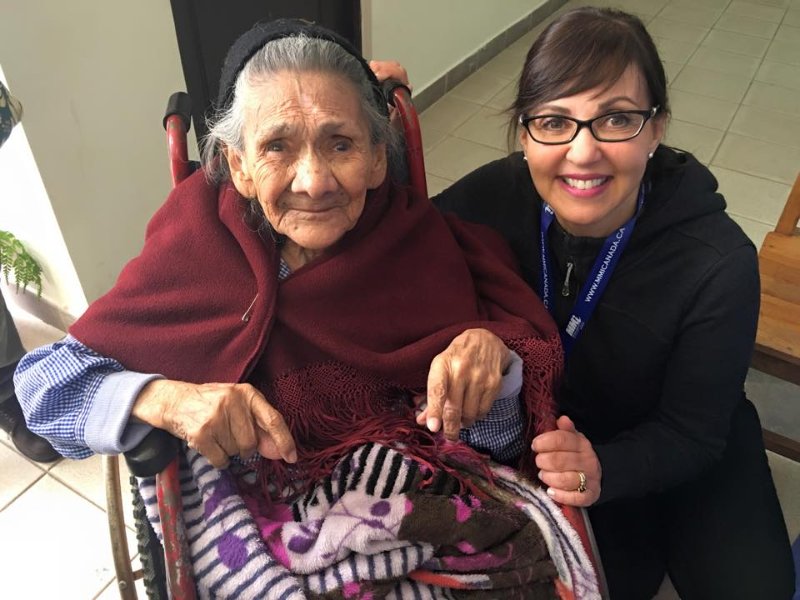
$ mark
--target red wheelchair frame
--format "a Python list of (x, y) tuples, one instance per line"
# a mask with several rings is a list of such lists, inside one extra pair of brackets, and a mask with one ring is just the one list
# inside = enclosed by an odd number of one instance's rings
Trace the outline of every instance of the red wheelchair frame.
[[(196, 593), (186, 533), (182, 518), (182, 506), (178, 470), (178, 459), (176, 455), (180, 447), (177, 440), (163, 430), (153, 430), (135, 450), (125, 454), (131, 473), (138, 476), (156, 476), (157, 496), (162, 529), (167, 581), (170, 597), (176, 600), (195, 600)], [(409, 89), (400, 83), (391, 81), (384, 84), (384, 91), (389, 101), (394, 107), (403, 131), (409, 184), (418, 194), (428, 195), (420, 126)], [(163, 123), (167, 133), (170, 165), (173, 186), (177, 185), (192, 173), (197, 165), (188, 160), (187, 135), (190, 125), (191, 105), (188, 95), (179, 91), (170, 98)], [(118, 464), (115, 457), (106, 457), (106, 486), (109, 509), (109, 523), (115, 557), (115, 565), (121, 597), (125, 600), (137, 598), (132, 582), (137, 574), (132, 573), (125, 540), (119, 524), (122, 519)], [(602, 568), (586, 510), (562, 505), (562, 511), (579, 536), (587, 553), (594, 564), (603, 597), (608, 597)]]

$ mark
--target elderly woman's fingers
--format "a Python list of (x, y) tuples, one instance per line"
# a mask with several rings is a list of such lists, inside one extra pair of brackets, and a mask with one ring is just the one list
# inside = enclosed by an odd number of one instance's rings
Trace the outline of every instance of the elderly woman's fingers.
[(458, 439), (462, 425), (462, 404), (456, 400), (452, 400), (448, 397), (444, 403), (442, 414), (443, 431), (445, 438), (454, 441)]
[(186, 440), (189, 447), (197, 451), (205, 457), (215, 467), (219, 469), (226, 468), (229, 464), (231, 456), (236, 454), (224, 446), (231, 446), (231, 441), (227, 439), (222, 441), (217, 437), (214, 429), (209, 426), (204, 426), (187, 433)]
[[(267, 458), (281, 458), (287, 462), (292, 463), (297, 462), (297, 453), (294, 440), (280, 412), (270, 405), (262, 395), (252, 388), (253, 394), (250, 400), (251, 411), (258, 426), (262, 430), (258, 432), (259, 442), (259, 448), (263, 448), (276, 456), (270, 456)], [(276, 452), (272, 453), (267, 436), (274, 445)]]
[(416, 421), (418, 425), (425, 426), (427, 422), (428, 412), (426, 407), (416, 415)]
[(195, 448), (199, 452), (217, 469), (223, 469), (228, 467), (230, 463), (230, 454), (218, 444), (214, 442), (209, 442), (211, 443), (202, 444)]
[(490, 375), (474, 374), (472, 378), (467, 379), (467, 383), (464, 390), (464, 396), (462, 412), (462, 427), (471, 427), (478, 421), (486, 417), (496, 397), (496, 388), (492, 382)]
[(457, 440), (462, 426), (462, 413), (464, 398), (464, 382), (462, 378), (454, 377), (452, 371), (452, 357), (446, 352), (436, 356), (432, 362), (427, 381), (427, 393), (426, 423), (429, 431), (436, 432), (442, 429), (445, 437), (450, 440)]
[(209, 459), (208, 452), (216, 452), (217, 447), (228, 456), (238, 455), (247, 458), (254, 452), (257, 444), (254, 419), (249, 408), (248, 395), (256, 391), (248, 384), (204, 384), (194, 387), (193, 402), (185, 400), (176, 407), (183, 418), (185, 439), (196, 446)]
[(248, 395), (250, 386), (236, 386), (236, 392), (228, 397), (228, 403), (223, 413), (227, 421), (227, 426), (222, 426), (217, 434), (217, 438), (221, 445), (231, 456), (238, 455), (245, 459), (249, 459), (256, 452), (258, 443), (257, 430), (254, 418), (249, 409), (248, 403), (242, 397)]
[(464, 413), (467, 400), (467, 389), (469, 382), (455, 372), (459, 369), (458, 360), (452, 358), (447, 362), (442, 372), (447, 379), (443, 386), (445, 393), (442, 409), (442, 424), (445, 437), (450, 440), (457, 440), (461, 429), (464, 425)]
[(502, 374), (510, 359), (510, 352), (498, 337), (485, 329), (470, 329), (455, 338), (445, 351), (436, 356), (431, 364), (427, 386), (428, 400), (426, 422), (429, 429), (434, 432), (443, 426), (445, 437), (454, 440), (462, 427), (471, 425), (489, 412), (502, 383)]
[[(215, 466), (222, 468), (228, 464), (229, 457), (237, 455), (248, 458), (262, 445), (268, 453), (291, 462), (296, 461), (296, 452), (293, 439), (282, 417), (253, 386), (246, 384), (226, 384), (214, 383), (198, 385), (178, 381), (156, 380), (147, 385), (142, 391), (134, 404), (133, 415), (145, 422), (168, 431), (202, 453)], [(271, 443), (264, 442), (267, 437)]]
[(493, 402), (502, 385), (502, 375), (511, 360), (511, 353), (499, 337), (485, 329), (469, 329), (456, 337), (446, 351), (450, 356), (450, 360), (453, 365), (453, 373), (455, 377), (462, 378), (474, 389), (476, 403), (485, 396), (490, 396)]
[(283, 458), (280, 450), (271, 436), (266, 432), (260, 429), (259, 428), (258, 439), (258, 444), (257, 446), (259, 454), (265, 458), (272, 460), (279, 460)]
[(427, 380), (427, 408), (425, 409), (426, 419), (426, 425), (431, 432), (437, 432), (441, 429), (444, 406), (448, 391), (447, 386), (449, 382), (446, 362), (442, 353), (435, 357), (432, 361)]
[(498, 371), (490, 373), (482, 374), (476, 376), (476, 380), (482, 382), (482, 385), (475, 385), (471, 386), (470, 411), (464, 410), (464, 422), (465, 426), (471, 426), (487, 416), (497, 398), (500, 387), (501, 387), (502, 377)]

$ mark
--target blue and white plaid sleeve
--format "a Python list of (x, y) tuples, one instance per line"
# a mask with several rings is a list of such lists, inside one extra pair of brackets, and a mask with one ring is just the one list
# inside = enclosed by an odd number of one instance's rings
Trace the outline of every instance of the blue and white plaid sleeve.
[(523, 430), (525, 422), (519, 396), (522, 388), (523, 362), (517, 354), (512, 352), (512, 362), (503, 378), (502, 387), (497, 398), (485, 418), (475, 423), (472, 427), (461, 429), (460, 438), (472, 447), (491, 456), (497, 462), (508, 463), (519, 457), (524, 449)]
[(127, 371), (119, 362), (98, 354), (68, 334), (62, 341), (33, 350), (21, 359), (14, 377), (15, 389), (30, 429), (50, 441), (56, 450), (66, 457), (77, 459), (89, 457), (92, 453), (113, 454), (123, 452), (135, 447), (152, 428), (148, 425), (130, 421), (130, 414), (133, 404), (142, 388), (149, 382), (161, 376)]

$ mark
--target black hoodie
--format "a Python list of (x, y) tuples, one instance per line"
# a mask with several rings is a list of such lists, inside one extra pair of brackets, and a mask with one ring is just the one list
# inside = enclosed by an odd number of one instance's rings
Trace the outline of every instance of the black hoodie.
[[(721, 458), (734, 409), (744, 398), (743, 385), (750, 360), (757, 323), (759, 300), (758, 258), (753, 244), (727, 214), (713, 175), (692, 156), (660, 146), (645, 175), (651, 185), (633, 234), (595, 311), (572, 350), (558, 402), (562, 410), (593, 443), (603, 470), (601, 502), (658, 492), (695, 478)], [(520, 152), (477, 169), (433, 199), (440, 209), (454, 212), (466, 220), (487, 224), (502, 233), (517, 255), (524, 279), (537, 293), (540, 274), (539, 236), (541, 202)], [(555, 318), (562, 328), (603, 240), (573, 237), (555, 224), (549, 231), (555, 286)], [(569, 279), (565, 281), (567, 261), (574, 264)]]

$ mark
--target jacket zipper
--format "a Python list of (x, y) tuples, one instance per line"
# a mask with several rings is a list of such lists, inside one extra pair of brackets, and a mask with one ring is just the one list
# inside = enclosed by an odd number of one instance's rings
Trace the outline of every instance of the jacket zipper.
[(570, 296), (570, 279), (572, 272), (574, 268), (574, 264), (572, 260), (568, 260), (566, 267), (566, 274), (562, 286), (561, 293), (564, 298)]

